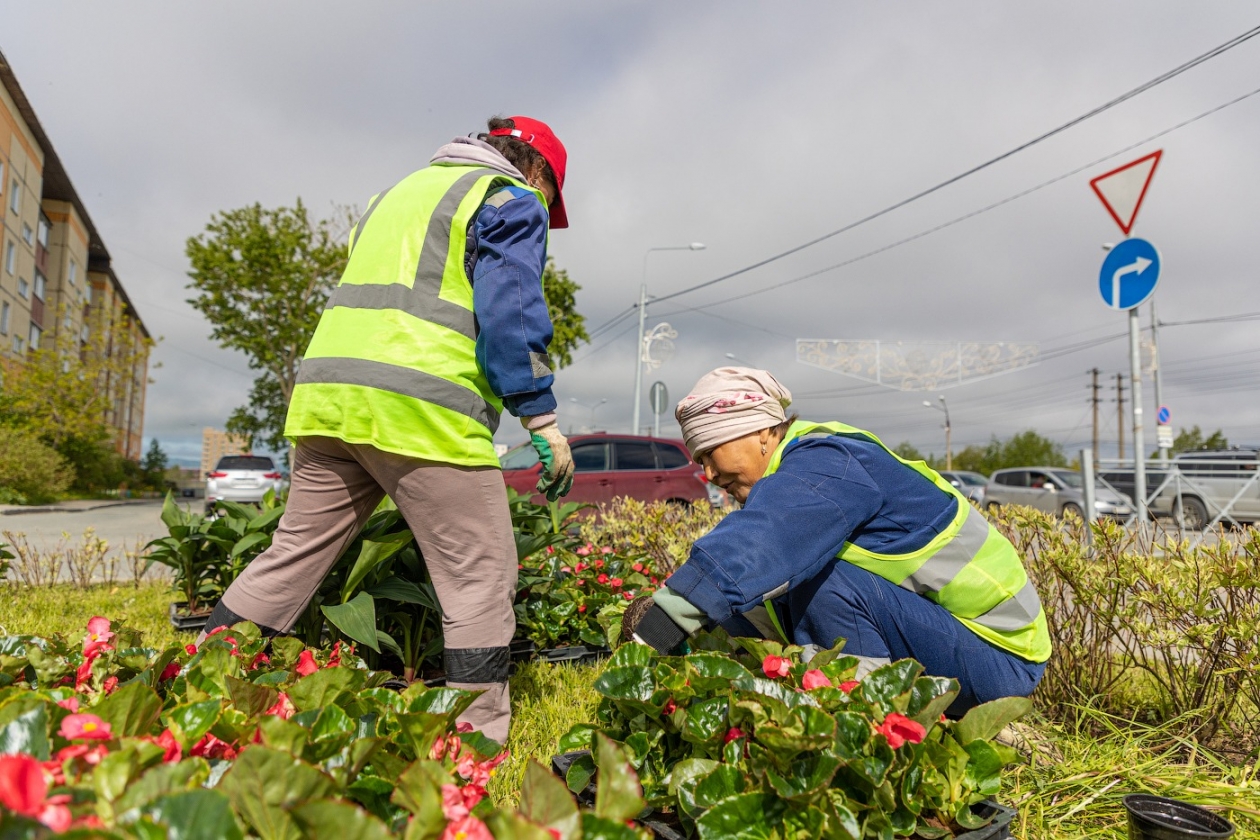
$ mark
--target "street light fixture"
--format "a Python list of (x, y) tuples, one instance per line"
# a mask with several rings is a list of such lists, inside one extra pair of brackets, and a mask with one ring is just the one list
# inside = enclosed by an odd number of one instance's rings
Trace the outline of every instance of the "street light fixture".
[(631, 434), (639, 434), (640, 411), (642, 399), (642, 377), (644, 361), (645, 322), (647, 298), (647, 288), (646, 284), (648, 264), (648, 258), (653, 251), (700, 251), (707, 247), (702, 243), (694, 242), (683, 246), (661, 246), (648, 248), (645, 253), (640, 295), (638, 306), (638, 336), (635, 348), (636, 365)]
[(733, 353), (728, 352), (724, 354), (726, 358), (746, 366), (754, 368), (758, 366), (748, 361), (737, 356)]
[(940, 407), (928, 400), (923, 401), (923, 406), (942, 411), (945, 416), (945, 421), (944, 426), (946, 434), (946, 470), (952, 470), (952, 456), (951, 425), (947, 402), (943, 394), (939, 396)]
[(580, 407), (589, 409), (590, 413), (590, 420), (589, 427), (591, 431), (595, 431), (595, 413), (598, 408), (608, 401), (603, 398), (593, 405), (588, 405), (579, 401), (575, 398), (570, 398), (570, 402)]

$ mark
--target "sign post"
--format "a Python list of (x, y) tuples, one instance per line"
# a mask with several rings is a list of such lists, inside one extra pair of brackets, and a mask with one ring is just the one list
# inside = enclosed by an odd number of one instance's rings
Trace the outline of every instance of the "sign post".
[[(1153, 295), (1162, 267), (1160, 257), (1154, 246), (1142, 239), (1128, 238), (1112, 248), (1103, 263), (1099, 277), (1099, 290), (1105, 304), (1116, 310), (1128, 310), (1132, 417), (1134, 448), (1134, 493), (1139, 527), (1144, 527), (1147, 517), (1145, 464), (1141, 386), (1140, 330), (1137, 308)], [(1154, 173), (1162, 156), (1161, 149), (1090, 180), (1090, 186), (1126, 237), (1130, 235)]]
[(661, 380), (653, 383), (650, 389), (649, 396), (650, 402), (652, 406), (654, 415), (653, 437), (660, 437), (660, 416), (667, 410), (669, 397), (666, 385)]

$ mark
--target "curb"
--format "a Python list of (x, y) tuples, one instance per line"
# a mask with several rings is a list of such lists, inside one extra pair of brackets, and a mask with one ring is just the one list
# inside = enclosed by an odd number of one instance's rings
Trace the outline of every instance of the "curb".
[(75, 513), (88, 512), (108, 508), (152, 503), (158, 500), (146, 499), (138, 499), (134, 500), (127, 500), (105, 501), (85, 507), (68, 507), (60, 505), (26, 506), (17, 506), (0, 508), (0, 515), (18, 515), (34, 513), (45, 513), (56, 512)]

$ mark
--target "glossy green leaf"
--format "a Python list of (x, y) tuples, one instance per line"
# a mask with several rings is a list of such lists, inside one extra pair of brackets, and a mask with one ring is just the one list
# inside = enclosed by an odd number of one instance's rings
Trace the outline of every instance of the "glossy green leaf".
[(278, 700), (279, 693), (276, 689), (242, 680), (229, 675), (225, 679), (225, 685), (233, 705), (242, 712), (251, 716), (255, 716), (274, 706)]
[(350, 600), (353, 593), (357, 592), (360, 585), (372, 571), (395, 555), (413, 541), (413, 535), (408, 529), (398, 533), (377, 539), (363, 539), (361, 550), (351, 570), (346, 578), (341, 591), (341, 600), (345, 602)]
[(331, 795), (334, 791), (332, 780), (314, 768), (295, 759), (287, 753), (263, 746), (255, 745), (243, 751), (220, 781), (218, 788), (230, 798), (233, 807), (264, 840), (300, 840), (301, 832), (288, 813), (289, 809), (304, 802)]
[(144, 809), (144, 813), (166, 827), (166, 840), (240, 840), (243, 834), (231, 810), (231, 803), (226, 795), (216, 790), (195, 789), (161, 796)]
[(945, 712), (960, 692), (956, 679), (925, 676), (921, 676), (916, 679), (910, 691), (905, 714), (909, 717), (927, 728), (938, 722), (941, 714)]
[(655, 684), (652, 672), (647, 666), (628, 666), (626, 667), (609, 667), (595, 680), (594, 687), (600, 694), (613, 700), (630, 701), (646, 704), (650, 702), (655, 688)]
[(884, 713), (895, 710), (893, 703), (894, 698), (910, 690), (916, 678), (923, 671), (923, 666), (913, 659), (904, 659), (876, 668), (861, 681), (860, 691), (863, 698), (879, 706)]
[(307, 729), (292, 721), (283, 719), (277, 716), (263, 716), (257, 720), (258, 729), (261, 733), (262, 743), (272, 748), (286, 752), (296, 758), (301, 757), (310, 738), (310, 733)]
[(698, 835), (703, 840), (769, 840), (785, 809), (783, 802), (771, 794), (753, 792), (731, 796), (716, 803), (697, 819)]
[(329, 622), (351, 639), (365, 645), (379, 653), (379, 647), (376, 635), (376, 615), (374, 598), (366, 592), (360, 592), (349, 601), (338, 605), (321, 605), (320, 609)]
[(1030, 711), (1033, 703), (1029, 698), (1019, 697), (1006, 697), (984, 703), (969, 710), (953, 729), (958, 742), (965, 744), (978, 739), (987, 740), (993, 738), (1007, 725)]
[(354, 685), (356, 672), (348, 668), (335, 667), (322, 669), (299, 679), (290, 687), (287, 693), (296, 708), (300, 711), (304, 711), (319, 708), (334, 701), (339, 694)]
[(823, 752), (807, 753), (793, 760), (784, 772), (779, 772), (772, 768), (767, 768), (766, 777), (774, 791), (782, 798), (790, 800), (811, 798), (823, 791), (829, 786), (841, 763), (840, 759), (832, 754)]
[(528, 818), (539, 825), (559, 831), (562, 840), (572, 840), (580, 829), (580, 816), (577, 807), (565, 784), (535, 760), (530, 760), (526, 767), (520, 795), (520, 810)]
[(582, 818), (582, 840), (639, 840), (639, 836), (636, 831), (621, 822), (600, 817), (592, 813), (583, 813)]
[(218, 700), (209, 700), (200, 702), (184, 704), (167, 710), (162, 713), (162, 718), (182, 747), (187, 750), (203, 737), (219, 718), (222, 710), (222, 703)]
[[(495, 810), (485, 818), (486, 824), (495, 837), (512, 838), (522, 840), (554, 840), (554, 836), (545, 828), (532, 822), (524, 817), (507, 811)], [(560, 838), (566, 838), (574, 835), (566, 835), (562, 833)]]
[(643, 808), (642, 790), (637, 777), (620, 746), (602, 733), (595, 738), (595, 760), (598, 770), (595, 812), (598, 816), (612, 820), (627, 820), (637, 815)]
[(419, 712), (457, 716), (467, 709), (476, 698), (472, 693), (457, 689), (442, 687), (425, 687), (422, 682), (411, 685), (403, 696), (408, 700), (407, 711), (412, 712)]
[(715, 697), (693, 704), (687, 708), (685, 721), (681, 733), (684, 740), (699, 744), (713, 744), (728, 730), (728, 715), (729, 699), (722, 697)]
[(442, 736), (448, 728), (450, 718), (444, 714), (418, 713), (399, 714), (396, 718), (401, 732), (417, 758), (427, 758), (438, 737)]
[(162, 797), (200, 788), (206, 781), (209, 775), (209, 767), (205, 760), (197, 757), (190, 757), (175, 763), (161, 764), (150, 769), (127, 787), (114, 803), (116, 813), (121, 816), (133, 809), (140, 809)]
[(561, 754), (582, 750), (589, 750), (593, 748), (593, 735), (599, 728), (594, 724), (579, 723), (575, 725), (559, 739), (556, 751)]
[(387, 840), (393, 836), (383, 821), (353, 805), (341, 801), (311, 801), (297, 806), (289, 812), (302, 830), (303, 837), (309, 840)]
[(13, 754), (24, 753), (43, 761), (50, 760), (50, 746), (48, 736), (48, 708), (41, 702), (24, 712), (15, 716), (0, 729), (0, 754)]
[(235, 559), (259, 545), (271, 541), (271, 534), (255, 532), (246, 534), (234, 543), (229, 553), (230, 559)]
[(381, 598), (401, 603), (414, 604), (437, 610), (438, 606), (425, 590), (412, 581), (394, 576), (386, 579), (364, 590), (375, 598)]
[(154, 690), (139, 680), (133, 680), (119, 686), (115, 691), (108, 695), (93, 708), (92, 712), (109, 724), (115, 737), (147, 735), (157, 721), (162, 709), (162, 700)]
[(608, 668), (637, 667), (645, 667), (650, 665), (657, 655), (651, 647), (635, 642), (620, 645), (614, 652), (608, 664)]

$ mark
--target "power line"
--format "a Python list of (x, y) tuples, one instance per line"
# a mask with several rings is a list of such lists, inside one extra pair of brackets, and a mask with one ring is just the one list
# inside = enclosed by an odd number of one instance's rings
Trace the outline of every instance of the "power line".
[(1260, 34), (1260, 26), (1257, 26), (1081, 115), (978, 165), (911, 196), (844, 226), (757, 262), (721, 276), (655, 299), (659, 302), (690, 293), (741, 275), (813, 246), (879, 218), (964, 179), (1063, 132), (1193, 68)]
[[(1000, 200), (884, 246), (845, 260), (772, 285), (699, 306), (703, 308), (729, 303), (775, 290), (870, 258), (918, 240), (998, 208), (1074, 176), (1125, 153), (1133, 150), (1260, 93), (1260, 87), (1170, 127), (1053, 178)], [(655, 300), (660, 301), (701, 287), (697, 286)]]

